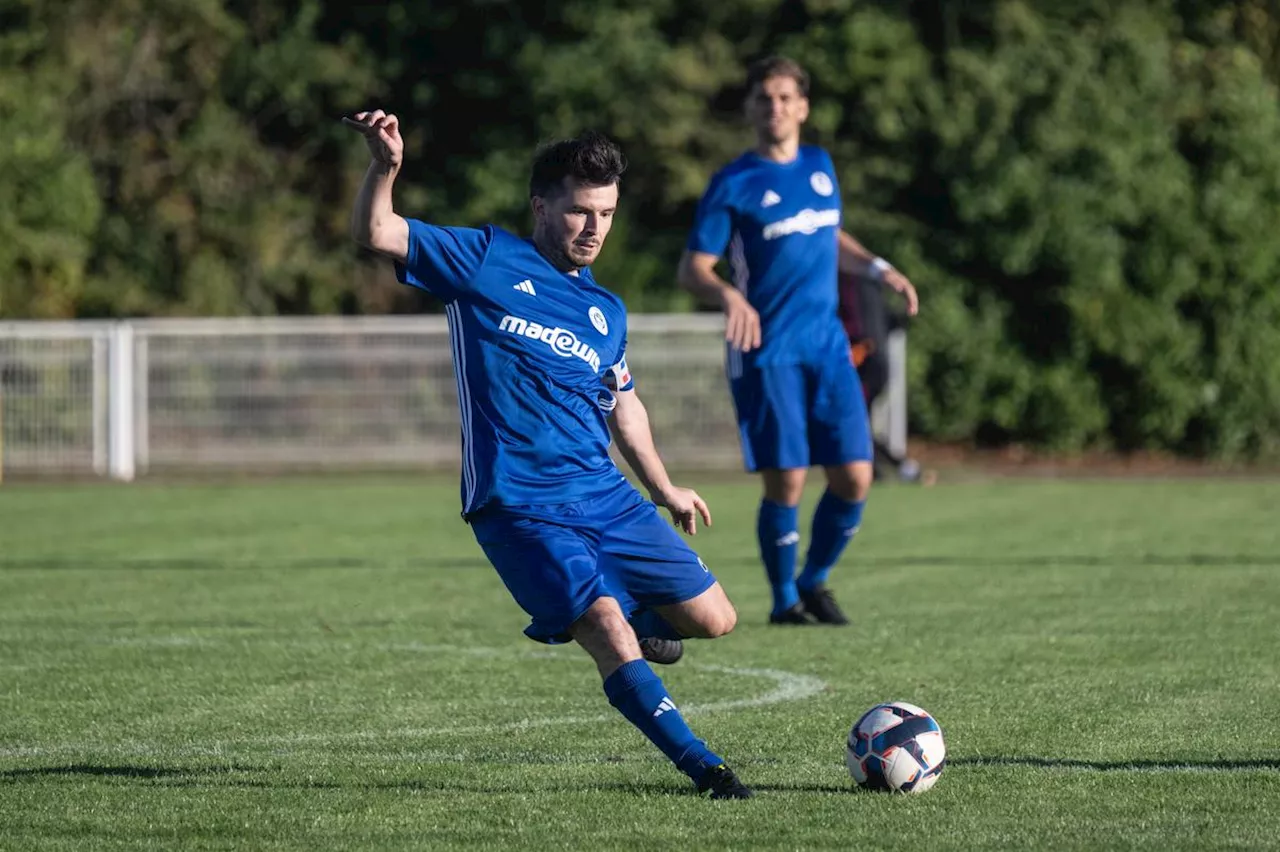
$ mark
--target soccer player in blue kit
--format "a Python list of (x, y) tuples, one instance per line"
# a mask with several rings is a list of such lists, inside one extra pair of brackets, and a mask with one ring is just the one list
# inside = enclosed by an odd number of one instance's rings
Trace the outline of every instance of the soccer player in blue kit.
[[(443, 227), (401, 217), (393, 209), (392, 188), (404, 158), (398, 118), (375, 109), (343, 120), (362, 133), (373, 156), (354, 204), (352, 234), (357, 243), (393, 260), (399, 281), (430, 292), (445, 302), (459, 402), (462, 437), (461, 513), (516, 602), (532, 618), (525, 634), (547, 644), (575, 641), (595, 660), (608, 701), (691, 779), (697, 790), (720, 799), (749, 798), (753, 793), (690, 729), (648, 661), (670, 663), (680, 658), (682, 637), (715, 638), (732, 630), (737, 614), (715, 577), (656, 508), (663, 505), (683, 532), (694, 535), (698, 517), (711, 524), (709, 509), (694, 491), (673, 485), (654, 446), (649, 421), (626, 362), (627, 316), (622, 300), (597, 284), (589, 271), (611, 228), (625, 162), (620, 149), (600, 134), (589, 133), (542, 148), (533, 164), (529, 190), (535, 225), (531, 239), (521, 238), (493, 225), (480, 228)], [(653, 499), (647, 501), (626, 479), (609, 456), (610, 435)]]
[[(842, 196), (830, 156), (820, 147), (800, 144), (801, 127), (809, 115), (809, 77), (799, 64), (784, 57), (769, 57), (752, 64), (747, 75), (746, 114), (756, 133), (757, 146), (718, 171), (704, 192), (677, 276), (683, 286), (705, 301), (721, 307), (726, 315), (727, 369), (747, 471), (761, 472), (764, 492), (757, 519), (757, 539), (773, 596), (770, 624), (848, 624), (825, 582), (849, 540), (858, 530), (873, 477), (869, 416), (838, 313), (837, 271), (869, 272), (906, 297), (909, 314), (917, 312), (916, 292), (908, 280), (842, 230)], [(798, 509), (809, 466), (823, 466), (828, 484), (814, 514), (805, 567), (797, 579)], [(720, 277), (714, 268), (727, 248), (732, 284)]]

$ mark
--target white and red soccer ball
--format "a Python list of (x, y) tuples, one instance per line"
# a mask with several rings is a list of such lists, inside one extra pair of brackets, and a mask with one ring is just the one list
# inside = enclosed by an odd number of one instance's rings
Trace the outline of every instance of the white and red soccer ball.
[(849, 772), (856, 783), (863, 788), (908, 793), (925, 792), (934, 785), (944, 768), (946, 749), (941, 728), (933, 717), (920, 707), (904, 702), (892, 702), (877, 705), (869, 710), (855, 723), (848, 737), (846, 761)]

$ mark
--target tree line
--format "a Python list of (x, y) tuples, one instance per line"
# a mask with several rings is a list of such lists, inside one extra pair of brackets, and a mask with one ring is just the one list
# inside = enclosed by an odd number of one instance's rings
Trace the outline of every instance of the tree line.
[(814, 77), (809, 139), (830, 149), (840, 172), (849, 230), (908, 273), (921, 289), (923, 310), (911, 327), (912, 430), (933, 439), (1075, 448), (1159, 449), (1221, 458), (1280, 455), (1280, 11), (1276, 1), (938, 0), (604, 0), (351, 3), (315, 0), (0, 0), (0, 318), (380, 313), (437, 309), (353, 249), (346, 232), (349, 206), (367, 154), (338, 116), (375, 105), (400, 114), (409, 151), (397, 198), (404, 211), (441, 223), (527, 226), (526, 163), (538, 142), (595, 126), (619, 140), (631, 159), (620, 218), (596, 273), (638, 310), (692, 310), (673, 275), (696, 201), (711, 172), (751, 142), (740, 114), (744, 65), (768, 51), (802, 60)]

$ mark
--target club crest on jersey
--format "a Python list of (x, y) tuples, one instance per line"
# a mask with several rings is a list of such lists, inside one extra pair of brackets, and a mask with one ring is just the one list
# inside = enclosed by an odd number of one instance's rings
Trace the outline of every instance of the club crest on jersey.
[(538, 323), (510, 315), (505, 315), (499, 325), (499, 330), (544, 343), (558, 356), (567, 358), (573, 356), (583, 360), (598, 374), (600, 368), (600, 357), (596, 350), (584, 342), (579, 340), (573, 331), (557, 327), (545, 327)]
[(834, 187), (830, 177), (824, 172), (819, 171), (811, 174), (810, 183), (813, 190), (821, 196), (829, 196), (834, 192)]
[(602, 335), (608, 336), (608, 325), (605, 317), (602, 311), (596, 306), (591, 306), (588, 312), (590, 320), (595, 329)]

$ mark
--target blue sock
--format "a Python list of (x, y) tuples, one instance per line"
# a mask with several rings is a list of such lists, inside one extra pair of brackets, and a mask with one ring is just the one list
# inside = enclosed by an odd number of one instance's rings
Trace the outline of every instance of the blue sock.
[(643, 660), (636, 660), (623, 665), (604, 680), (603, 687), (609, 702), (649, 739), (683, 772), (696, 782), (706, 770), (722, 763), (722, 759), (707, 748), (704, 742), (696, 737), (689, 728), (669, 696), (662, 681)]
[(764, 563), (773, 594), (773, 613), (778, 614), (795, 605), (799, 600), (795, 580), (795, 569), (799, 540), (798, 527), (798, 507), (786, 506), (765, 499), (761, 502), (758, 517), (757, 532), (761, 556)]
[(848, 543), (856, 533), (861, 523), (865, 501), (853, 502), (842, 500), (828, 490), (824, 493), (815, 512), (812, 523), (811, 541), (804, 568), (797, 582), (798, 587), (805, 590), (811, 590), (825, 583), (830, 572)]
[(653, 610), (642, 609), (631, 618), (630, 622), (638, 637), (642, 639), (652, 637), (666, 639), (681, 639), (685, 638), (668, 622)]

